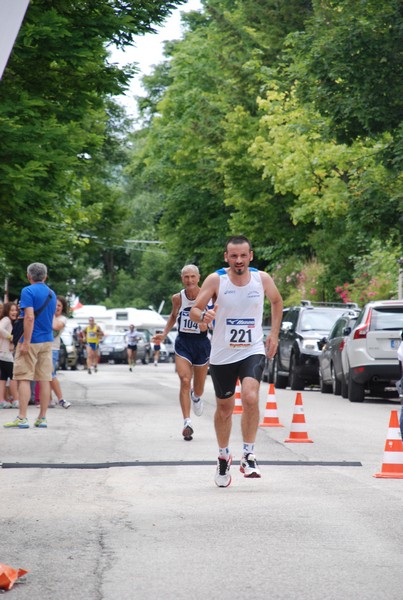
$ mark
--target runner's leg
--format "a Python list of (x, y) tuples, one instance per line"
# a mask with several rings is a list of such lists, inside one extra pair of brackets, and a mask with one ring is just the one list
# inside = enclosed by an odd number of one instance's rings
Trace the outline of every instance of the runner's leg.
[(180, 379), (180, 390), (179, 395), (181, 408), (184, 419), (190, 418), (190, 394), (191, 384), (193, 372), (193, 368), (189, 361), (183, 358), (176, 355), (176, 368), (178, 375)]
[(241, 395), (243, 410), (241, 421), (241, 427), (243, 440), (250, 443), (254, 443), (255, 442), (259, 421), (259, 396), (260, 382), (253, 378), (249, 377), (244, 377), (242, 381), (241, 391)]
[(216, 398), (216, 402), (217, 404), (214, 419), (214, 423), (218, 445), (219, 448), (225, 448), (229, 446), (229, 443), (232, 426), (232, 417), (235, 399), (235, 394), (229, 398), (224, 399)]
[(207, 374), (208, 368), (208, 364), (201, 366), (193, 366), (193, 389), (195, 397), (200, 397), (203, 395), (205, 382)]

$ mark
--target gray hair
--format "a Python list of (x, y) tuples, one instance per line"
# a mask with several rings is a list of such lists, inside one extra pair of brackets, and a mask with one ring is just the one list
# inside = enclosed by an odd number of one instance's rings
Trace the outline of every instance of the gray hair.
[(193, 264), (187, 264), (189, 265), (185, 265), (181, 270), (181, 276), (183, 275), (185, 271), (190, 270), (191, 270), (197, 273), (198, 274), (200, 274), (197, 266)]
[(47, 269), (46, 265), (42, 263), (37, 262), (29, 265), (27, 269), (27, 273), (31, 279), (35, 282), (41, 282), (45, 280), (47, 276)]

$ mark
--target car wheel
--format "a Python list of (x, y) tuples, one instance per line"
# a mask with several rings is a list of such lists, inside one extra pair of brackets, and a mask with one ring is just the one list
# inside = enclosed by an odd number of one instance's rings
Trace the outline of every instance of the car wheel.
[(340, 395), (341, 393), (341, 383), (337, 378), (335, 373), (333, 364), (331, 364), (331, 368), (332, 386), (332, 390), (334, 395)]
[(274, 359), (269, 359), (268, 370), (268, 383), (274, 384)]
[(365, 390), (364, 385), (358, 383), (353, 380), (350, 375), (348, 385), (348, 397), (351, 402), (364, 402)]
[(278, 371), (278, 360), (276, 357), (274, 360), (273, 373), (274, 371), (274, 384), (276, 388), (281, 389), (285, 389), (287, 386), (288, 381), (288, 377), (286, 376), (280, 375)]
[(291, 390), (298, 391), (302, 391), (304, 388), (304, 382), (299, 376), (296, 369), (295, 363), (295, 359), (294, 355), (291, 356), (290, 365), (290, 369), (289, 378)]
[(150, 355), (147, 351), (142, 359), (142, 364), (149, 364), (150, 360)]
[(262, 381), (264, 382), (268, 382), (268, 374), (269, 366), (268, 359), (266, 356), (265, 360), (264, 369), (263, 367)]
[(348, 387), (344, 374), (342, 374), (341, 385), (341, 396), (344, 398), (348, 398)]
[(332, 385), (330, 384), (326, 384), (323, 380), (322, 372), (320, 368), (319, 369), (319, 381), (320, 389), (321, 393), (331, 393), (332, 391)]

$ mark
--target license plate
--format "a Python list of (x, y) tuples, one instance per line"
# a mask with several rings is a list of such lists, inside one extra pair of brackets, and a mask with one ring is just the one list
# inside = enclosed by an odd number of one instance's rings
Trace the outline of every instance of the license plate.
[(101, 354), (104, 355), (108, 355), (111, 353), (108, 351), (103, 350), (102, 352), (101, 350)]

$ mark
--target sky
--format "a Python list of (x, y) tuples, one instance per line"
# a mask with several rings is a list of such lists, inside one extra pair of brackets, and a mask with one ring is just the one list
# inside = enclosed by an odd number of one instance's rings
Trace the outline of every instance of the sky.
[(110, 62), (116, 62), (122, 66), (132, 62), (137, 62), (140, 72), (133, 77), (130, 87), (124, 96), (118, 96), (116, 99), (125, 106), (130, 116), (136, 117), (136, 102), (132, 97), (142, 95), (143, 91), (141, 84), (141, 79), (142, 75), (148, 74), (152, 71), (152, 66), (160, 63), (163, 59), (163, 45), (164, 41), (180, 38), (182, 33), (181, 22), (180, 24), (181, 13), (194, 10), (198, 10), (202, 8), (200, 0), (188, 0), (187, 3), (178, 7), (165, 22), (162, 26), (156, 28), (157, 34), (147, 34), (143, 36), (138, 36), (135, 47), (128, 47), (124, 52), (112, 48)]

